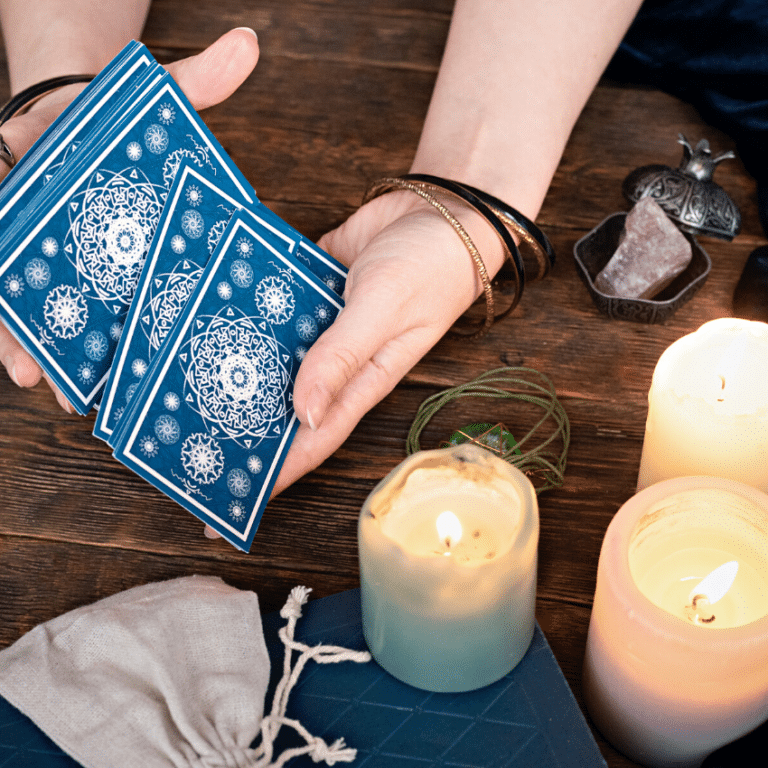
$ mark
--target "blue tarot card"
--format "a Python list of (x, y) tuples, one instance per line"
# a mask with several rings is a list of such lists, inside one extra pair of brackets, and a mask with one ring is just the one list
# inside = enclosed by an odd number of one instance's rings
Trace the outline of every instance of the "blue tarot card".
[(159, 65), (144, 46), (133, 40), (95, 78), (43, 133), (7, 175), (0, 186), (0, 221), (13, 222), (31, 200), (55, 175), (75, 152), (85, 137), (100, 124), (110, 107), (135, 88), (136, 84), (148, 71), (161, 69)]
[[(291, 395), (298, 366), (320, 331), (334, 320), (342, 306), (340, 298), (300, 262), (268, 243), (244, 211), (234, 213), (218, 247), (208, 263), (194, 291), (135, 394), (114, 452), (116, 458), (219, 532), (237, 547), (248, 552), (261, 516), (298, 424)], [(243, 259), (243, 245), (251, 249), (250, 259)]]
[[(234, 211), (246, 204), (239, 195), (239, 189), (225, 177), (216, 179), (185, 159), (178, 169), (160, 218), (131, 303), (115, 353), (94, 427), (94, 434), (114, 446), (116, 426), (151, 362), (184, 306), (210, 256), (215, 249)], [(280, 250), (291, 253), (296, 244), (294, 240), (260, 219), (261, 204), (251, 204), (257, 210), (253, 217), (254, 226), (259, 226), (263, 237)], [(240, 246), (242, 258), (249, 260), (251, 255), (248, 242), (244, 239)]]
[(167, 73), (148, 77), (145, 86), (113, 105), (100, 130), (91, 131), (74, 155), (27, 207), (37, 212), (10, 236), (0, 268), (0, 318), (22, 343), (80, 413), (86, 413), (99, 398), (152, 237), (177, 170), (184, 160), (232, 183), (246, 202), (256, 202), (255, 193)]
[(262, 205), (260, 216), (267, 222), (279, 228), (298, 242), (295, 253), (298, 260), (303, 262), (330, 288), (339, 296), (343, 296), (348, 270), (344, 265), (284, 221), (274, 212)]

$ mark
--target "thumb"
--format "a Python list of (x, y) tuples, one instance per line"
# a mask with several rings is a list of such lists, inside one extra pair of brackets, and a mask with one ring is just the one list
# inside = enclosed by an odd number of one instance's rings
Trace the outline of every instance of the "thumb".
[(256, 33), (248, 28), (238, 28), (228, 32), (199, 54), (168, 64), (167, 69), (177, 82), (196, 109), (201, 110), (220, 103), (233, 94), (252, 72), (259, 58), (259, 47)]

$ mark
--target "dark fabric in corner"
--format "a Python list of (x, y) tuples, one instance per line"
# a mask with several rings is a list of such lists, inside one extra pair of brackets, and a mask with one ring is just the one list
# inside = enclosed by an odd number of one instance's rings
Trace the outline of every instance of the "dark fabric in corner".
[[(607, 74), (616, 79), (653, 85), (693, 104), (705, 120), (730, 135), (736, 143), (739, 155), (748, 171), (758, 181), (758, 200), (762, 225), (768, 235), (768, 81), (768, 0), (646, 0), (610, 65)], [(687, 137), (694, 142), (702, 137)]]

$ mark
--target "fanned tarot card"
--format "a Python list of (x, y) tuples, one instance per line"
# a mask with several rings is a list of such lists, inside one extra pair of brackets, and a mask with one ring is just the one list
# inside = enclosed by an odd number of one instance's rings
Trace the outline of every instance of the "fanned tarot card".
[(61, 169), (91, 131), (97, 129), (111, 106), (118, 102), (152, 71), (160, 71), (160, 66), (142, 44), (133, 41), (107, 66), (59, 116), (36, 141), (19, 162), (13, 167), (0, 186), (0, 222), (14, 222), (5, 226), (3, 237), (30, 201)]
[[(237, 547), (247, 552), (297, 426), (292, 397), (294, 379), (301, 361), (318, 334), (334, 320), (342, 306), (340, 298), (298, 260), (270, 244), (254, 226), (247, 212), (234, 213), (219, 245), (203, 271), (193, 293), (134, 396), (115, 449), (115, 457), (215, 529)], [(246, 248), (251, 255), (247, 260), (242, 257)]]
[(217, 176), (226, 176), (246, 202), (256, 202), (255, 193), (188, 102), (172, 78), (166, 72), (147, 76), (145, 84), (113, 105), (101, 121), (101, 128), (90, 133), (66, 164), (28, 205), (36, 215), (20, 217), (22, 222), (4, 240), (6, 256), (0, 266), (0, 282), (6, 290), (0, 294), (0, 318), (28, 350), (78, 411), (86, 414), (99, 399), (148, 248), (176, 172), (184, 159)]

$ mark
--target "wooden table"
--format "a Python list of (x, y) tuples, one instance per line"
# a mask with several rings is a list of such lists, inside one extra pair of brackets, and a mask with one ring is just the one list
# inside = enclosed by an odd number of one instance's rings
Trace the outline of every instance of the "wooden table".
[[(601, 83), (573, 132), (538, 221), (557, 248), (558, 265), (544, 282), (528, 285), (518, 310), (479, 342), (443, 339), (362, 422), (334, 456), (268, 505), (250, 555), (239, 553), (225, 542), (204, 539), (201, 523), (115, 461), (106, 445), (91, 435), (93, 419), (64, 414), (45, 385), (23, 392), (0, 374), (0, 647), (6, 646), (39, 623), (74, 608), (142, 583), (197, 573), (219, 575), (235, 587), (257, 591), (264, 611), (279, 609), (292, 586), (305, 583), (319, 597), (358, 586), (356, 527), (359, 509), (374, 484), (404, 457), (405, 437), (418, 406), (427, 396), (501, 365), (527, 365), (549, 375), (570, 418), (572, 435), (565, 486), (539, 497), (541, 522), (537, 617), (577, 698), (581, 702), (580, 675), (601, 541), (612, 515), (634, 492), (643, 437), (649, 383), (657, 358), (670, 343), (708, 320), (731, 314), (732, 292), (749, 252), (762, 242), (753, 184), (738, 160), (723, 163), (716, 177), (742, 207), (743, 229), (736, 241), (701, 240), (714, 264), (704, 288), (663, 326), (614, 321), (599, 313), (577, 275), (572, 254), (574, 243), (610, 213), (627, 209), (620, 183), (631, 169), (654, 161), (677, 165), (682, 152), (676, 142), (679, 131), (695, 142), (706, 136), (716, 153), (732, 147), (732, 141), (702, 122), (693, 109), (660, 92)], [(262, 52), (257, 71), (230, 100), (202, 115), (266, 204), (314, 240), (354, 211), (369, 180), (407, 171), (415, 148), (448, 28), (451, 0), (414, 3), (401, 0), (318, 0), (202, 1), (158, 0), (152, 5), (143, 40), (162, 63), (199, 50), (232, 26), (251, 25), (258, 31)], [(435, 447), (454, 429), (472, 421), (515, 421), (515, 409), (466, 401), (441, 412), (423, 434), (423, 447)], [(634, 765), (595, 735), (611, 767)], [(8, 93), (7, 76), (2, 75), (0, 99)]]

